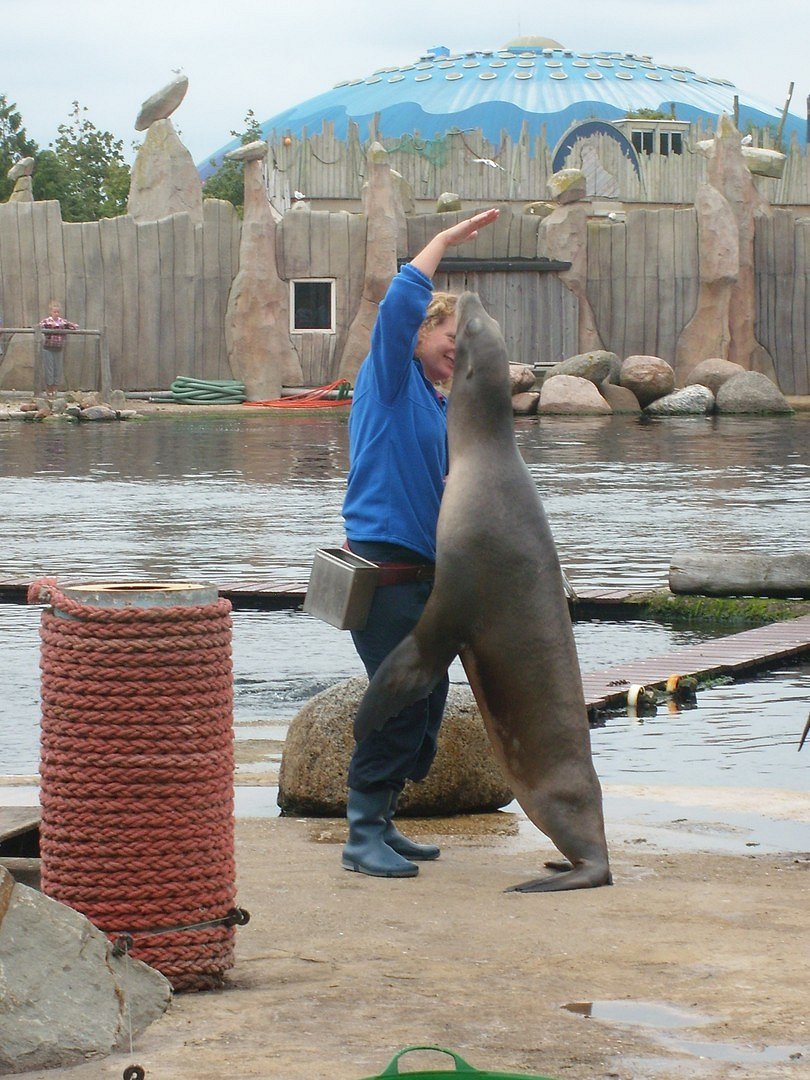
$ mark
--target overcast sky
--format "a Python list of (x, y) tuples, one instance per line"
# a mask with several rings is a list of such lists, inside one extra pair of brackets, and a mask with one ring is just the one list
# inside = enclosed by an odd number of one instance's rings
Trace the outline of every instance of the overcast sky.
[(129, 160), (140, 104), (181, 72), (189, 77), (189, 92), (172, 119), (196, 162), (201, 162), (230, 139), (231, 130), (243, 130), (245, 113), (252, 108), (260, 122), (343, 81), (368, 75), (378, 68), (411, 63), (429, 47), (444, 44), (454, 51), (498, 49), (516, 36), (547, 36), (576, 51), (616, 50), (649, 54), (656, 62), (691, 67), (703, 75), (732, 79), (738, 88), (783, 108), (791, 80), (795, 81), (791, 111), (804, 119), (810, 84), (810, 66), (807, 57), (810, 5), (806, 0), (574, 0), (547, 5), (535, 0), (397, 0), (302, 0), (283, 4), (274, 0), (139, 0), (126, 4), (103, 0), (0, 0), (0, 91), (17, 104), (28, 133), (43, 149), (56, 137), (58, 124), (67, 121), (74, 99), (87, 108), (91, 121), (123, 140)]

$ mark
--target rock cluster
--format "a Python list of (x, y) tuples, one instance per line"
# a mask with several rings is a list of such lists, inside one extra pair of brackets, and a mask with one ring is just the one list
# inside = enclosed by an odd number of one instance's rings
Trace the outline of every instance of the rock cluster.
[[(306, 703), (291, 722), (285, 742), (280, 769), (278, 802), (283, 812), (316, 816), (343, 817), (346, 809), (346, 775), (354, 743), (352, 728), (354, 716), (367, 684), (366, 677), (352, 678), (322, 692)], [(408, 783), (399, 800), (397, 813), (413, 816), (447, 815), (492, 811), (508, 804), (513, 797), (492, 754), (479, 711), (469, 689), (452, 686), (450, 691), (440, 734), (437, 757), (426, 780), (418, 784)]]
[(49, 419), (53, 417), (60, 417), (76, 421), (114, 421), (134, 419), (138, 416), (137, 410), (126, 409), (126, 398), (122, 390), (111, 391), (109, 401), (105, 402), (99, 393), (77, 393), (70, 391), (65, 394), (58, 394), (53, 398), (41, 397), (15, 405), (0, 406), (0, 421), (17, 420), (29, 421)]
[(696, 365), (686, 376), (683, 386), (677, 387), (675, 370), (665, 359), (648, 355), (632, 355), (621, 361), (613, 352), (594, 350), (562, 361), (546, 372), (539, 390), (517, 389), (513, 377), (513, 410), (516, 415), (575, 415), (646, 414), (651, 416), (704, 415), (711, 413), (758, 414), (791, 414), (793, 409), (778, 387), (763, 373), (745, 370), (741, 365), (721, 358), (709, 358)]

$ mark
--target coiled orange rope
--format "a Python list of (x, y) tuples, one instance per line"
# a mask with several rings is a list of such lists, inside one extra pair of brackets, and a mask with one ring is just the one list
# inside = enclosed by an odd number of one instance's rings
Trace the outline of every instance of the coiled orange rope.
[[(285, 409), (306, 409), (340, 407), (346, 406), (351, 404), (349, 393), (351, 386), (348, 380), (338, 379), (330, 384), (283, 398), (244, 402), (244, 405)], [(327, 395), (338, 389), (339, 397), (328, 399)]]
[(60, 591), (53, 579), (39, 579), (29, 588), (29, 602), (50, 603), (56, 611), (43, 610), (41, 626), (41, 844), (43, 892), (79, 911), (110, 936), (131, 935), (131, 954), (161, 971), (178, 991), (217, 988), (233, 960), (233, 919), (235, 887), (233, 812), (232, 673), (230, 603), (223, 599), (204, 605), (109, 609), (77, 602)]

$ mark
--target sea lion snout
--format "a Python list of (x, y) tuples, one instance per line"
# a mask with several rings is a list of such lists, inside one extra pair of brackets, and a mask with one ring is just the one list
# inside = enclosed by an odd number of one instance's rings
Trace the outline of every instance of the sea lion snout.
[(488, 318), (478, 295), (472, 292), (465, 292), (460, 297), (457, 303), (457, 322), (458, 328), (457, 337), (463, 334), (474, 336), (480, 333), (484, 328)]

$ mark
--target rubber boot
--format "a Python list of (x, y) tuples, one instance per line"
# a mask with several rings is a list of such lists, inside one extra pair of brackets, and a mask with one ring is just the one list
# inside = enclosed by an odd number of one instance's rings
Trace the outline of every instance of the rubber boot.
[(348, 789), (347, 816), (349, 827), (349, 839), (343, 850), (342, 864), (345, 869), (379, 877), (411, 877), (418, 875), (418, 867), (396, 852), (386, 844), (383, 838), (388, 822), (387, 817), (392, 794), (391, 788), (373, 792), (364, 792)]
[(438, 846), (430, 844), (418, 844), (405, 837), (394, 825), (392, 819), (396, 811), (399, 794), (394, 790), (390, 803), (387, 816), (387, 826), (383, 836), (385, 843), (400, 855), (410, 860), (423, 861), (430, 861), (439, 858), (440, 850)]

